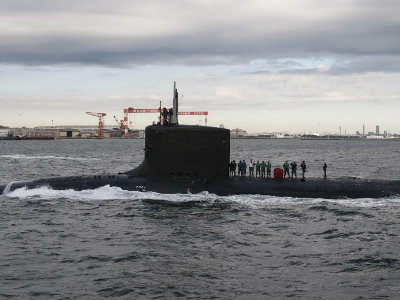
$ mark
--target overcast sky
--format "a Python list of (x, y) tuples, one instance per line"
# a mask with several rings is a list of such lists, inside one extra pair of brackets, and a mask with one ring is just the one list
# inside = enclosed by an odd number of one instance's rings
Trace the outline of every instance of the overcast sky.
[[(0, 0), (0, 125), (21, 126), (68, 124), (94, 124), (97, 120), (85, 115), (86, 111), (107, 112), (107, 124), (113, 124), (112, 116), (122, 117), (124, 107), (155, 108), (161, 99), (166, 106), (171, 106), (173, 80), (177, 81), (181, 98), (180, 109), (187, 111), (209, 111), (209, 126), (223, 124), (228, 128), (244, 128), (251, 132), (267, 132), (276, 131), (299, 132), (338, 132), (339, 125), (350, 134), (362, 129), (364, 123), (369, 131), (380, 123), (382, 129), (400, 133), (400, 1), (394, 0), (291, 0), (234, 1), (230, 0), (149, 0), (145, 1), (123, 0)], [(155, 115), (136, 115), (132, 126), (142, 128), (154, 119)], [(187, 117), (179, 121), (186, 123), (203, 122), (203, 118)]]

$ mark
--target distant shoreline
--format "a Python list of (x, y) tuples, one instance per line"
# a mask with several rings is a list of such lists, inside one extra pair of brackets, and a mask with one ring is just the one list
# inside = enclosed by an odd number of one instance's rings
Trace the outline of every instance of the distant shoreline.
[[(231, 140), (292, 140), (320, 140), (324, 141), (333, 140), (331, 141), (337, 140), (360, 141), (400, 141), (400, 138), (384, 138), (380, 139), (351, 137), (277, 137), (255, 136), (246, 136), (244, 137), (231, 138)], [(100, 140), (97, 138), (86, 138), (80, 137), (68, 138), (62, 137), (64, 138), (43, 137), (17, 138), (8, 138), (0, 137), (0, 141), (31, 141), (44, 140), (48, 141), (59, 140)], [(102, 138), (105, 140), (142, 140), (145, 138), (118, 138), (112, 137), (114, 138)]]
[(341, 140), (349, 140), (376, 141), (400, 141), (400, 138), (384, 138), (380, 139), (368, 138), (363, 138), (348, 136), (350, 137), (331, 137), (333, 136), (327, 137), (277, 137), (257, 136), (245, 136), (243, 137), (231, 138), (232, 140), (249, 139), (266, 139), (283, 140), (281, 139), (290, 140)]

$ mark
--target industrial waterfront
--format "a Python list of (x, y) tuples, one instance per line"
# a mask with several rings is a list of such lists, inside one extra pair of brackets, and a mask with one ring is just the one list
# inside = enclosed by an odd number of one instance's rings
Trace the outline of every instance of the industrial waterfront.
[[(23, 127), (21, 128), (11, 128), (0, 126), (0, 140), (5, 139), (28, 140), (40, 139), (44, 140), (61, 139), (99, 139), (99, 130), (98, 126), (84, 125), (61, 125), (59, 126), (41, 126), (30, 128)], [(305, 139), (328, 140), (349, 139), (372, 140), (396, 140), (400, 139), (400, 135), (396, 133), (389, 133), (386, 131), (380, 134), (379, 130), (362, 133), (358, 131), (353, 134), (327, 133), (323, 134), (317, 133), (312, 133), (292, 134), (281, 132), (248, 133), (245, 129), (231, 129), (230, 139)], [(125, 138), (142, 139), (146, 136), (144, 129), (134, 129), (126, 127), (126, 131), (122, 125), (120, 126), (104, 126), (102, 129), (101, 138), (106, 139), (127, 139)]]

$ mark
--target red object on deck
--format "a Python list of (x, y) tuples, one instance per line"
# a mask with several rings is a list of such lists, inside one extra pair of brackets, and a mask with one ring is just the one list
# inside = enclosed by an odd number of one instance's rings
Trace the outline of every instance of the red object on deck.
[(275, 168), (273, 172), (275, 180), (276, 179), (281, 179), (283, 178), (284, 170), (281, 168)]

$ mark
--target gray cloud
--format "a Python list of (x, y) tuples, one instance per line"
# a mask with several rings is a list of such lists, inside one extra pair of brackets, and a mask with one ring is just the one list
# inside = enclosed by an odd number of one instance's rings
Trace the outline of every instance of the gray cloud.
[(375, 72), (400, 72), (400, 56), (390, 55), (384, 55), (386, 56), (364, 57), (358, 57), (346, 63), (337, 65), (332, 67), (328, 72), (332, 74), (354, 73)]
[(309, 67), (305, 66), (300, 63), (296, 63), (292, 61), (280, 63), (280, 64), (272, 62), (270, 68), (243, 72), (242, 75), (251, 75), (276, 74), (318, 74), (339, 75), (355, 73), (376, 72), (385, 72), (389, 73), (396, 72), (400, 72), (400, 56), (391, 55), (373, 56), (353, 56), (355, 55), (349, 57), (344, 61), (340, 59), (335, 60), (332, 64), (321, 67)]
[[(400, 3), (396, 1), (348, 1), (326, 5), (314, 0), (304, 1), (300, 6), (289, 9), (284, 5), (277, 7), (255, 1), (254, 8), (245, 7), (234, 1), (207, 2), (201, 1), (151, 1), (145, 4), (138, 1), (87, 1), (52, 1), (48, 0), (28, 1), (3, 0), (0, 4), (0, 17), (7, 26), (0, 26), (0, 63), (30, 65), (74, 64), (81, 65), (103, 65), (117, 67), (148, 64), (170, 64), (201, 65), (246, 63), (257, 59), (274, 60), (286, 58), (309, 58), (333, 56), (348, 62), (341, 64), (339, 60), (328, 72), (333, 74), (340, 73), (378, 71), (398, 73), (400, 52)], [(310, 73), (320, 71), (316, 68), (294, 66), (295, 60), (283, 67), (279, 72), (300, 73)], [(258, 70), (254, 73), (269, 72), (266, 70)], [(24, 20), (23, 24), (14, 20)]]

